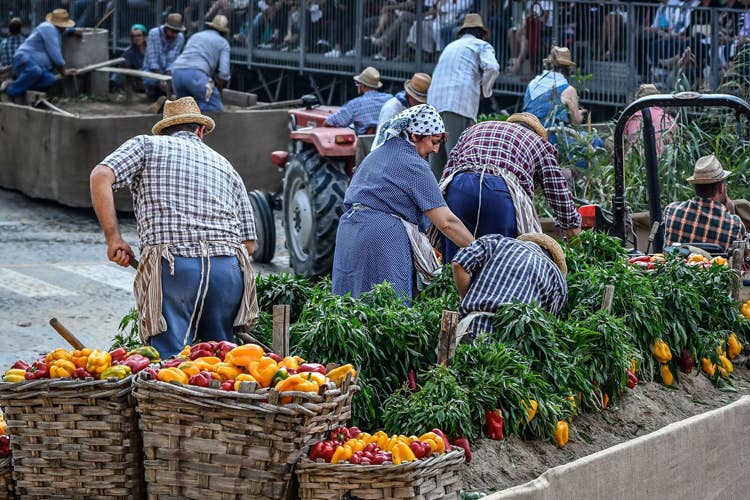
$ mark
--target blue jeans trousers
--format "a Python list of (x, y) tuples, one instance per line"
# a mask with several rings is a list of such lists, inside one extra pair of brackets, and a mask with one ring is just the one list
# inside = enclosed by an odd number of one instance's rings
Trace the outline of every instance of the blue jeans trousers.
[(45, 91), (56, 82), (55, 74), (43, 68), (25, 53), (18, 53), (13, 57), (12, 68), (16, 78), (7, 88), (7, 94), (11, 97), (16, 97), (23, 94), (28, 90)]
[(201, 111), (223, 111), (223, 106), (220, 94), (218, 89), (214, 87), (211, 95), (209, 101), (205, 101), (206, 88), (206, 84), (210, 81), (210, 77), (201, 71), (192, 69), (174, 69), (172, 73), (174, 92), (178, 98), (187, 97), (193, 97), (196, 101)]

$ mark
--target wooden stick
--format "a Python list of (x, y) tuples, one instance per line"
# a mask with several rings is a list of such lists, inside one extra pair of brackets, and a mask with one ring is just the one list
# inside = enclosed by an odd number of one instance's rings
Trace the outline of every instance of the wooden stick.
[(290, 305), (274, 305), (272, 310), (273, 314), (273, 351), (281, 357), (285, 357), (289, 355), (289, 336), (290, 314)]
[(62, 325), (56, 318), (52, 318), (49, 322), (54, 329), (59, 334), (72, 346), (76, 349), (83, 349), (84, 345), (75, 337), (75, 335)]
[(172, 77), (168, 75), (133, 69), (107, 66), (97, 68), (93, 71), (121, 74), (143, 78), (148, 78), (160, 81), (171, 81)]
[(607, 312), (611, 312), (615, 289), (614, 285), (609, 284), (605, 286), (604, 296), (602, 305), (600, 310), (604, 310)]
[(76, 76), (88, 73), (104, 67), (113, 66), (120, 64), (125, 62), (125, 59), (121, 57), (88, 65), (84, 67), (75, 69), (75, 74)]
[(51, 110), (58, 113), (68, 117), (75, 117), (78, 115), (73, 114), (62, 109), (52, 104), (46, 99), (40, 99), (37, 103), (42, 104)]
[(459, 320), (459, 315), (457, 312), (444, 310), (442, 311), (440, 332), (438, 348), (438, 364), (446, 365), (451, 361), (455, 354), (456, 344), (456, 330)]
[(98, 29), (103, 22), (105, 21), (114, 13), (115, 9), (113, 8), (107, 11), (99, 21), (95, 24), (94, 29)]

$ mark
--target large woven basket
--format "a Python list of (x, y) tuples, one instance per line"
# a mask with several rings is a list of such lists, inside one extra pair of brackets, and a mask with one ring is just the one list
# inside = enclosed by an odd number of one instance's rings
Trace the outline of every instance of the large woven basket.
[(297, 465), (296, 472), (299, 484), (299, 498), (306, 500), (321, 500), (358, 498), (367, 499), (414, 499), (418, 500), (439, 499), (459, 499), (461, 486), (459, 470), (464, 462), (464, 453), (462, 449), (457, 449), (425, 460), (418, 460), (398, 465), (356, 465), (347, 463), (333, 464), (312, 461), (306, 457)]
[(142, 456), (134, 400), (131, 395), (131, 377), (121, 380), (98, 380), (44, 379), (13, 383), (0, 383), (0, 405), (5, 413), (11, 442), (16, 495), (20, 498), (50, 498), (83, 499), (128, 497), (135, 498), (143, 495)]
[[(339, 389), (331, 384), (324, 386), (319, 394), (298, 392), (281, 393), (266, 389), (250, 392), (233, 392), (154, 381), (146, 374), (139, 374), (134, 382), (145, 453), (145, 474), (149, 498), (251, 499), (264, 498), (283, 498), (293, 495), (293, 467), (310, 444), (322, 438), (329, 429), (345, 424), (351, 415), (351, 399), (359, 387), (348, 378)], [(292, 401), (284, 404), (279, 403), (280, 395), (292, 397)]]
[(0, 499), (11, 499), (15, 498), (12, 477), (12, 471), (11, 458), (7, 457), (0, 460)]

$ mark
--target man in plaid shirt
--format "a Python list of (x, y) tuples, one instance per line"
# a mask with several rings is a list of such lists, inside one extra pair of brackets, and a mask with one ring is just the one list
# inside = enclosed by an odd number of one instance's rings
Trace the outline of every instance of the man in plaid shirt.
[(192, 96), (165, 103), (164, 118), (152, 128), (153, 136), (139, 135), (127, 141), (95, 167), (91, 175), (92, 201), (106, 238), (108, 259), (125, 267), (135, 255), (119, 232), (112, 191), (128, 186), (132, 192), (141, 248), (141, 258), (134, 286), (142, 340), (156, 347), (164, 358), (177, 353), (197, 338), (204, 340), (233, 340), (233, 326), (252, 326), (258, 314), (253, 273), (248, 256), (254, 252), (255, 228), (252, 210), (243, 181), (226, 159), (203, 143), (203, 137), (214, 128), (214, 120), (202, 114)]
[(746, 238), (746, 229), (740, 217), (729, 212), (727, 208), (732, 205), (727, 193), (727, 178), (731, 175), (730, 171), (724, 170), (718, 159), (713, 155), (701, 157), (696, 163), (693, 176), (686, 179), (694, 185), (696, 197), (688, 201), (672, 203), (666, 208), (664, 220), (666, 245), (678, 243), (710, 243), (719, 244), (726, 252), (732, 243)]
[[(146, 46), (146, 51), (143, 62), (143, 70), (150, 72), (162, 74), (170, 74), (174, 63), (184, 47), (185, 39), (183, 33), (186, 29), (183, 24), (182, 16), (178, 13), (172, 13), (167, 16), (165, 23), (161, 26), (153, 28), (149, 31)], [(167, 88), (165, 83), (153, 79), (143, 78), (144, 87), (149, 98), (156, 99), (164, 95)]]
[(12, 64), (13, 56), (17, 48), (25, 41), (25, 37), (21, 35), (22, 21), (19, 17), (13, 17), (8, 26), (9, 36), (0, 43), (0, 67), (8, 66)]
[[(511, 115), (506, 122), (494, 121), (482, 122), (467, 129), (451, 152), (440, 183), (448, 206), (477, 238), (487, 234), (500, 234), (511, 237), (528, 232), (542, 232), (533, 205), (535, 185), (541, 184), (546, 200), (555, 213), (555, 225), (570, 237), (580, 231), (581, 218), (574, 205), (571, 192), (557, 162), (556, 149), (547, 140), (546, 132), (537, 118), (527, 112)], [(458, 248), (446, 238), (444, 259), (449, 262)]]
[(336, 112), (326, 118), (324, 125), (331, 127), (347, 127), (353, 123), (356, 135), (375, 134), (381, 109), (385, 103), (393, 97), (391, 94), (377, 91), (383, 86), (378, 71), (372, 67), (368, 67), (359, 74), (353, 77), (358, 89), (360, 96), (349, 101)]

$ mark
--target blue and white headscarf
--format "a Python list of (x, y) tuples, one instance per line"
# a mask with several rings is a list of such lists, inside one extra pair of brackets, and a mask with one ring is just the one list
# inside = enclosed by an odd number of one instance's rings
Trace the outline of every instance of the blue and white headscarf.
[(419, 104), (403, 111), (391, 119), (385, 122), (381, 128), (380, 132), (371, 149), (375, 150), (391, 138), (404, 136), (408, 139), (408, 134), (414, 134), (426, 136), (446, 133), (445, 125), (438, 111), (433, 106), (426, 104)]

